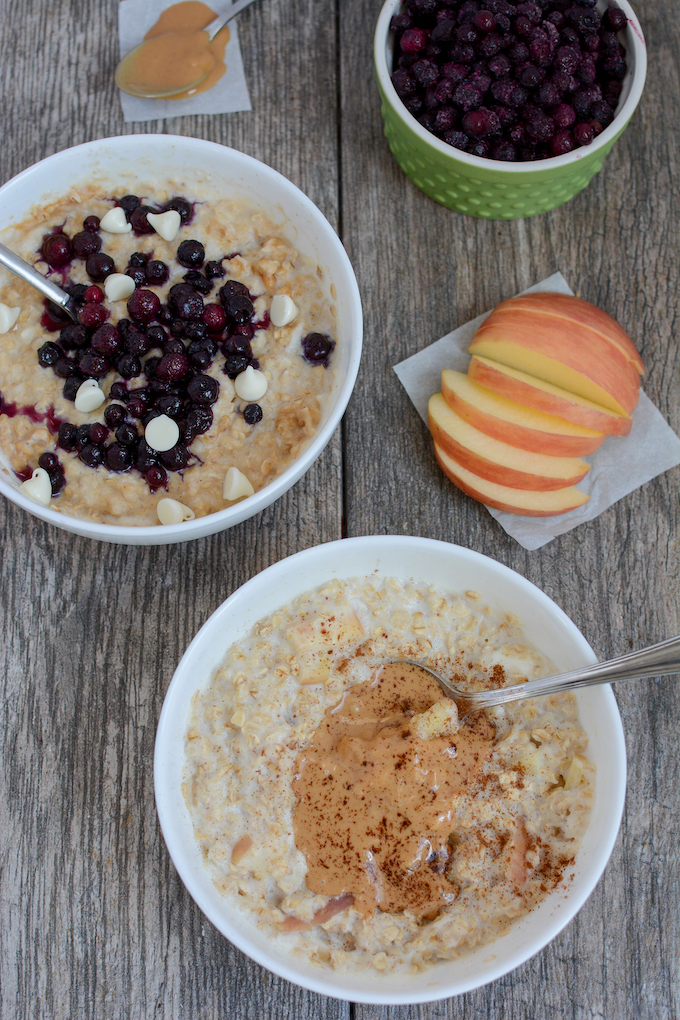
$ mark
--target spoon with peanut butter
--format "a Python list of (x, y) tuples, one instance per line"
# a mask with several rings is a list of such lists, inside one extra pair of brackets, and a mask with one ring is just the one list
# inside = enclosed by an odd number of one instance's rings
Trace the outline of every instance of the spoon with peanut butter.
[(125, 55), (116, 67), (115, 83), (123, 91), (134, 96), (150, 99), (184, 99), (211, 88), (225, 74), (224, 53), (230, 36), (227, 24), (254, 0), (237, 0), (228, 11), (215, 17), (215, 12), (200, 0), (184, 0), (164, 10), (159, 19), (146, 34), (142, 43)]
[(443, 692), (456, 703), (461, 721), (471, 713), (478, 710), (531, 697), (535, 697), (592, 685), (680, 672), (680, 635), (643, 649), (600, 663), (517, 685), (489, 690), (473, 692), (462, 691), (426, 664), (406, 659), (391, 661), (404, 662), (419, 666), (430, 674), (439, 684)]

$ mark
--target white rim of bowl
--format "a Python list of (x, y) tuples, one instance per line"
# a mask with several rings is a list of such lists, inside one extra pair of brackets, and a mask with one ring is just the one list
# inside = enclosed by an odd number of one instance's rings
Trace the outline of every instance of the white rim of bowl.
[(81, 153), (84, 166), (91, 151), (106, 145), (129, 145), (134, 138), (152, 146), (178, 145), (185, 148), (227, 153), (246, 167), (262, 167), (277, 178), (282, 187), (288, 190), (296, 201), (327, 228), (329, 243), (340, 263), (344, 265), (353, 294), (353, 304), (348, 316), (357, 318), (356, 348), (348, 360), (346, 376), (338, 390), (334, 409), (326, 422), (297, 460), (273, 481), (253, 495), (223, 510), (175, 525), (132, 526), (99, 524), (62, 514), (31, 499), (9, 483), (0, 471), (0, 493), (32, 515), (71, 533), (101, 541), (133, 545), (171, 544), (199, 538), (223, 531), (242, 522), (268, 507), (294, 485), (319, 457), (330, 440), (345, 411), (354, 387), (360, 363), (363, 337), (363, 319), (360, 295), (353, 267), (338, 235), (322, 212), (297, 186), (267, 164), (233, 148), (202, 139), (166, 134), (140, 134), (101, 138), (59, 151), (29, 166), (0, 187), (0, 202), (5, 198), (5, 192), (17, 183), (41, 171), (45, 163), (71, 159), (75, 153)]
[[(580, 911), (599, 882), (611, 856), (620, 828), (626, 794), (626, 753), (623, 726), (611, 685), (597, 687), (609, 704), (614, 722), (613, 733), (622, 779), (608, 805), (614, 822), (598, 845), (600, 864), (582, 885), (580, 893), (572, 902), (562, 899), (554, 909), (536, 946), (528, 955), (520, 949), (500, 964), (489, 963), (489, 974), (481, 981), (473, 978), (452, 990), (450, 985), (425, 988), (413, 993), (359, 992), (343, 985), (341, 972), (326, 979), (295, 971), (294, 967), (268, 955), (250, 942), (247, 935), (228, 926), (213, 908), (214, 896), (204, 893), (193, 877), (192, 862), (186, 859), (181, 840), (175, 831), (177, 817), (171, 783), (166, 779), (168, 762), (176, 762), (179, 754), (184, 761), (184, 749), (171, 742), (173, 725), (179, 717), (175, 702), (181, 701), (186, 683), (181, 674), (187, 669), (216, 624), (233, 616), (252, 587), (260, 587), (264, 581), (273, 589), (281, 578), (295, 573), (297, 568), (316, 556), (351, 549), (364, 553), (367, 565), (366, 575), (370, 574), (384, 547), (387, 553), (397, 545), (406, 550), (424, 542), (429, 550), (442, 556), (450, 555), (453, 549), (458, 557), (476, 564), (489, 563), (550, 612), (570, 636), (579, 652), (590, 662), (598, 661), (592, 648), (567, 614), (544, 592), (517, 572), (488, 556), (455, 544), (415, 536), (382, 535), (342, 539), (303, 550), (273, 564), (248, 580), (231, 594), (206, 620), (189, 645), (177, 666), (167, 690), (158, 723), (154, 751), (154, 793), (159, 822), (168, 853), (187, 891), (199, 908), (224, 937), (257, 963), (286, 980), (312, 991), (346, 1001), (385, 1005), (403, 1005), (436, 1001), (483, 987), (517, 968), (547, 947)], [(194, 672), (191, 695), (208, 679)], [(346, 574), (340, 569), (335, 573), (343, 578)], [(381, 576), (388, 573), (379, 568)]]
[[(374, 40), (374, 57), (379, 80), (392, 105), (409, 127), (417, 134), (420, 139), (442, 154), (474, 167), (511, 175), (535, 173), (575, 163), (606, 145), (620, 130), (621, 121), (626, 122), (632, 115), (641, 97), (646, 77), (647, 65), (646, 45), (639, 21), (627, 0), (617, 0), (618, 5), (628, 17), (628, 24), (625, 29), (629, 64), (632, 55), (634, 64), (627, 74), (630, 79), (630, 91), (622, 107), (616, 114), (611, 124), (588, 146), (583, 146), (566, 154), (529, 162), (524, 161), (510, 162), (474, 156), (449, 145), (424, 128), (406, 108), (396, 92), (391, 80), (387, 56), (389, 49), (390, 21), (397, 8), (402, 6), (403, 0), (386, 0), (377, 23)], [(605, 6), (600, 2), (597, 7)]]

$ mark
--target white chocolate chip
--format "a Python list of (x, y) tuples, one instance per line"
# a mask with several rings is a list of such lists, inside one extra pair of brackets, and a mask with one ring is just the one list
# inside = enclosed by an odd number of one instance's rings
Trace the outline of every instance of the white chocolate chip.
[(48, 472), (41, 468), (36, 468), (33, 473), (31, 478), (22, 483), (20, 490), (35, 501), (49, 507), (52, 497), (52, 488)]
[(95, 379), (87, 379), (80, 385), (75, 397), (75, 404), (76, 410), (83, 412), (89, 412), (98, 408), (104, 403), (105, 395), (97, 383)]
[(0, 303), (0, 334), (6, 334), (15, 325), (21, 310), (19, 307), (10, 307), (4, 304)]
[(270, 320), (273, 325), (277, 327), (283, 327), (294, 321), (298, 314), (299, 310), (292, 298), (287, 295), (281, 294), (276, 294), (272, 300), (270, 310)]
[(160, 214), (155, 214), (151, 213), (147, 214), (147, 219), (149, 223), (162, 238), (167, 241), (173, 241), (176, 237), (180, 227), (181, 219), (179, 212), (175, 210), (170, 210)]
[(266, 393), (268, 386), (267, 379), (263, 373), (249, 365), (246, 369), (237, 376), (234, 382), (234, 386), (237, 396), (243, 400), (252, 401), (258, 400)]
[(122, 234), (131, 232), (132, 228), (131, 224), (127, 222), (126, 216), (124, 210), (120, 207), (115, 207), (107, 212), (100, 222), (100, 228), (106, 232), (114, 234)]
[(177, 443), (179, 439), (179, 428), (176, 422), (167, 415), (161, 414), (150, 421), (146, 427), (145, 432), (145, 439), (148, 445), (155, 451), (162, 452), (172, 449)]
[(115, 301), (124, 300), (131, 296), (135, 289), (135, 284), (133, 279), (126, 274), (112, 273), (106, 279), (104, 283), (104, 288), (106, 296), (110, 301)]
[(164, 525), (176, 524), (195, 519), (195, 514), (193, 510), (177, 500), (167, 497), (160, 499), (157, 505), (157, 513), (160, 523)]
[(254, 488), (246, 476), (235, 467), (230, 467), (226, 473), (223, 485), (223, 499), (230, 501), (234, 501), (254, 495)]

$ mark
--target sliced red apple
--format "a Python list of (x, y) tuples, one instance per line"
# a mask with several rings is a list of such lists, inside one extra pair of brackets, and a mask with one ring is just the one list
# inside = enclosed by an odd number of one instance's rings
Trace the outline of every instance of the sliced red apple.
[(468, 351), (513, 368), (569, 391), (618, 413), (631, 414), (639, 399), (639, 374), (619, 349), (592, 331), (572, 325), (565, 320), (519, 310), (495, 309), (476, 332)]
[(466, 422), (495, 439), (525, 450), (555, 456), (575, 457), (588, 455), (598, 449), (605, 439), (605, 434), (541, 412), (501, 396), (475, 383), (469, 376), (451, 369), (444, 369), (441, 380), (442, 394), (448, 405)]
[(516, 402), (543, 412), (609, 435), (622, 436), (628, 435), (632, 426), (632, 418), (625, 414), (618, 413), (566, 390), (509, 367), (480, 356), (473, 356), (468, 369), (468, 376), (483, 387)]
[(572, 324), (577, 324), (595, 332), (619, 348), (639, 373), (644, 376), (645, 370), (641, 357), (630, 337), (614, 318), (606, 312), (589, 302), (574, 296), (549, 292), (535, 292), (510, 299), (499, 306), (549, 315), (567, 320)]
[(489, 481), (512, 488), (548, 491), (575, 484), (583, 478), (590, 469), (590, 465), (578, 458), (556, 457), (527, 451), (497, 440), (478, 430), (458, 416), (445, 401), (439, 392), (431, 397), (428, 406), (428, 418), (430, 430), (436, 444), (460, 465)]
[(518, 489), (496, 484), (480, 477), (460, 465), (436, 444), (434, 448), (437, 461), (448, 478), (460, 489), (468, 495), (484, 504), (509, 513), (526, 516), (543, 517), (554, 516), (568, 512), (584, 504), (589, 498), (586, 494), (573, 486), (551, 491), (542, 491)]

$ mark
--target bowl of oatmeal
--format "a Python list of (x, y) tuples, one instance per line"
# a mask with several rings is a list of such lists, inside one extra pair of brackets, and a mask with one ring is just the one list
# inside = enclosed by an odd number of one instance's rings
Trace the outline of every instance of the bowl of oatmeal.
[(289, 980), (326, 995), (365, 1003), (402, 1004), (441, 999), (479, 987), (518, 967), (550, 942), (581, 908), (605, 870), (624, 808), (626, 758), (621, 723), (611, 689), (596, 687), (547, 699), (528, 700), (457, 722), (450, 700), (396, 658), (428, 663), (469, 690), (518, 682), (592, 662), (595, 654), (575, 626), (551, 600), (521, 576), (485, 556), (453, 545), (421, 538), (376, 536), (343, 540), (303, 551), (266, 569), (234, 593), (203, 626), (180, 662), (166, 696), (158, 727), (154, 766), (157, 809), (166, 844), (186, 888), (212, 923), (249, 957)]
[(60, 152), (25, 170), (1, 188), (0, 241), (71, 295), (76, 323), (21, 280), (0, 269), (0, 492), (29, 512), (66, 530), (102, 540), (132, 544), (166, 544), (222, 531), (267, 507), (301, 477), (323, 450), (345, 410), (358, 369), (362, 337), (361, 306), (355, 276), (341, 242), (323, 215), (304, 194), (277, 172), (243, 153), (199, 139), (161, 135), (137, 135), (94, 141)]

